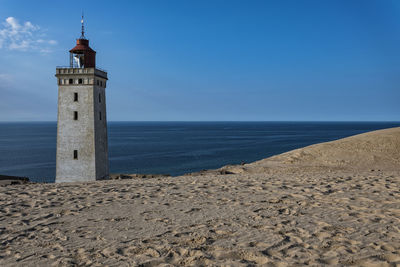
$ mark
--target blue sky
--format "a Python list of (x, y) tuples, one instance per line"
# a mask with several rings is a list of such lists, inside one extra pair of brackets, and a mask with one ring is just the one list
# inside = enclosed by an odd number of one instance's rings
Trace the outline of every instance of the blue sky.
[(57, 117), (57, 87), (54, 75), (56, 66), (68, 64), (68, 50), (72, 48), (80, 34), (80, 16), (83, 9), (85, 15), (86, 33), (93, 49), (97, 51), (97, 66), (108, 71), (107, 106), (108, 121), (219, 121), (223, 120), (276, 121), (350, 120), (379, 121), (400, 121), (400, 1), (388, 0), (265, 1), (199, 1), (98, 1), (38, 1), (0, 0), (0, 121), (55, 121)]

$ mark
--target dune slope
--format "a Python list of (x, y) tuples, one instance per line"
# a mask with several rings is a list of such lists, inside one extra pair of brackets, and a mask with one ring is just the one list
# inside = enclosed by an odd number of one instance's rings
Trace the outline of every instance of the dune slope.
[(298, 164), (322, 166), (331, 166), (355, 169), (381, 169), (398, 170), (400, 167), (400, 127), (396, 128), (375, 131), (354, 136), (335, 141), (318, 144), (295, 150), (268, 159), (271, 160), (276, 160), (286, 164)]

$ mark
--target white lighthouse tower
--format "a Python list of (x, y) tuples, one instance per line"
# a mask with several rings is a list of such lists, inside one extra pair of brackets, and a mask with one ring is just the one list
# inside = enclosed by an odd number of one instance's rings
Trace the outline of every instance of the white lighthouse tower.
[(56, 75), (58, 83), (58, 114), (57, 137), (56, 182), (91, 181), (109, 178), (108, 145), (107, 134), (106, 103), (105, 90), (107, 82), (107, 72), (96, 68), (95, 60), (96, 52), (89, 47), (89, 40), (85, 38), (84, 33), (83, 16), (82, 18), (82, 33), (75, 47), (70, 50), (70, 63), (69, 67), (57, 67), (56, 71)]

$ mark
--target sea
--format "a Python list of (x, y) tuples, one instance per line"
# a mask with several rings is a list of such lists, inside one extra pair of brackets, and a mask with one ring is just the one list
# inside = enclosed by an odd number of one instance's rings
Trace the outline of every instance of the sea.
[[(108, 122), (110, 173), (170, 174), (174, 176), (206, 169), (213, 169), (232, 164), (249, 163), (298, 148), (317, 143), (335, 140), (349, 136), (375, 130), (400, 126), (400, 122)], [(40, 182), (54, 182), (55, 178), (56, 156), (56, 144), (57, 122), (1, 122), (0, 127), (0, 174), (29, 177), (31, 181)]]

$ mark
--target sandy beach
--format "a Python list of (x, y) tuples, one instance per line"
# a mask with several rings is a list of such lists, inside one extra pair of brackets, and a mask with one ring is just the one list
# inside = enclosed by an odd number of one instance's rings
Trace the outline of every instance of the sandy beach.
[(400, 127), (362, 134), (331, 142), (314, 145), (248, 164), (233, 166), (176, 177), (136, 178), (83, 183), (37, 184), (10, 185), (0, 187), (0, 266), (7, 266), (183, 266), (201, 265), (206, 266), (304, 266), (344, 265), (367, 266), (400, 266)]

